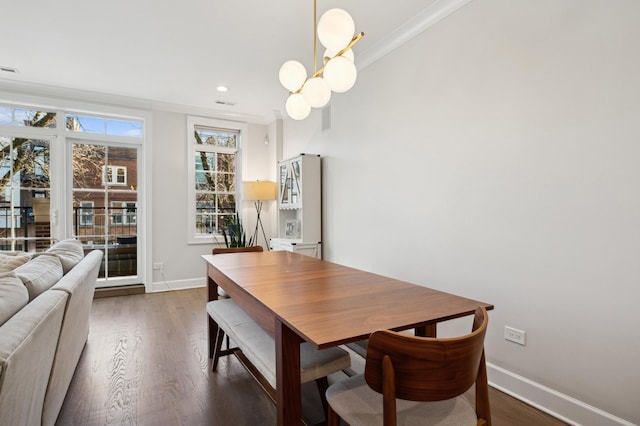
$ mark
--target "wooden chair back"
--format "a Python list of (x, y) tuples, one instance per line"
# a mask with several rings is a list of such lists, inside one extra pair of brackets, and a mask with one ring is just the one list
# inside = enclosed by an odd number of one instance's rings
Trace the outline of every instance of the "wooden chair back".
[(212, 249), (212, 255), (228, 253), (247, 252), (262, 252), (264, 251), (262, 246), (251, 246), (247, 247), (224, 248), (216, 248)]
[(385, 425), (395, 425), (396, 416), (395, 405), (395, 398), (416, 401), (436, 401), (454, 398), (465, 392), (476, 382), (476, 410), (480, 424), (490, 424), (487, 377), (483, 346), (488, 322), (488, 316), (485, 308), (480, 307), (475, 310), (472, 331), (469, 335), (452, 338), (434, 338), (409, 336), (386, 330), (376, 331), (370, 336), (365, 369), (365, 378), (368, 385), (377, 392), (383, 394)]

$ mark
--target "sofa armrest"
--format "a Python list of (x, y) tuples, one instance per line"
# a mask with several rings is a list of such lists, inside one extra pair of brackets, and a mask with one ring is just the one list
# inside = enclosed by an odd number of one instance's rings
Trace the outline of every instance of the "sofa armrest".
[(42, 425), (54, 425), (65, 398), (69, 386), (88, 337), (90, 316), (95, 287), (103, 254), (99, 249), (89, 253), (57, 283), (52, 287), (51, 291), (68, 294), (69, 298), (67, 302), (58, 345), (56, 352), (45, 398), (42, 419)]
[(66, 303), (68, 297), (67, 293), (46, 291), (24, 307), (0, 327), (0, 423), (15, 426), (40, 424), (43, 404), (59, 336)]

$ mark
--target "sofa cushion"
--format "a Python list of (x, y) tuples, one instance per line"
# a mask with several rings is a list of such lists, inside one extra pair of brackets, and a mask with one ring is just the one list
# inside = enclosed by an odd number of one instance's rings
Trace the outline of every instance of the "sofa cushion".
[(12, 271), (18, 267), (29, 261), (31, 257), (28, 253), (20, 252), (0, 252), (0, 273)]
[(26, 288), (14, 272), (0, 273), (0, 325), (4, 323), (27, 304), (29, 300), (29, 295)]
[(63, 270), (63, 275), (70, 271), (73, 267), (81, 261), (84, 256), (84, 252), (82, 244), (78, 239), (67, 239), (58, 242), (48, 249), (46, 253), (52, 253), (59, 257)]
[(59, 259), (56, 255), (45, 253), (41, 253), (33, 258), (27, 263), (15, 269), (16, 273), (28, 290), (30, 301), (54, 285), (63, 275), (63, 271), (61, 263)]

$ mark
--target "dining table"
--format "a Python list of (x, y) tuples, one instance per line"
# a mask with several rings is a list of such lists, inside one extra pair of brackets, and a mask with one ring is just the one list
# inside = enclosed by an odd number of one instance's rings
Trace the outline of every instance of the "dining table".
[[(207, 268), (208, 300), (217, 299), (219, 286), (263, 328), (274, 338), (276, 355), (276, 408), (278, 425), (302, 425), (301, 383), (300, 378), (300, 343), (307, 341), (320, 350), (366, 339), (374, 331), (384, 329), (399, 331), (414, 329), (417, 336), (436, 337), (437, 323), (473, 314), (477, 307), (482, 306), (489, 310), (493, 309), (493, 305), (412, 283), (324, 260), (287, 251), (203, 255)], [(209, 320), (209, 339), (210, 349), (215, 341), (216, 325)]]

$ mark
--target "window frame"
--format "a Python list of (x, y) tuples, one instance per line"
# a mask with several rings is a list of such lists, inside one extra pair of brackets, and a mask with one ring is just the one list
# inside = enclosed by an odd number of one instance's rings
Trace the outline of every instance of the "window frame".
[[(240, 189), (242, 170), (242, 151), (243, 141), (247, 139), (248, 127), (246, 123), (192, 116), (187, 116), (187, 133), (186, 137), (188, 170), (187, 186), (188, 204), (187, 235), (187, 244), (220, 244), (223, 240), (221, 234), (211, 234), (205, 235), (197, 234), (196, 189), (196, 153), (203, 151), (235, 154), (235, 189), (234, 193), (236, 213), (241, 211)], [(226, 130), (238, 133), (236, 148), (220, 147), (212, 145), (197, 145), (195, 135), (196, 128), (203, 128)]]

